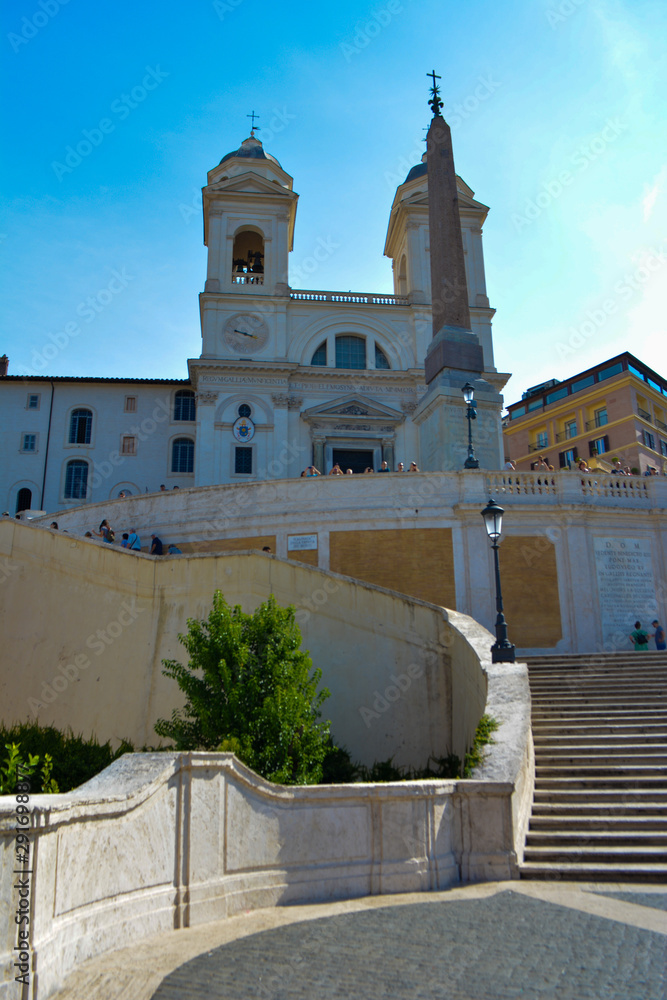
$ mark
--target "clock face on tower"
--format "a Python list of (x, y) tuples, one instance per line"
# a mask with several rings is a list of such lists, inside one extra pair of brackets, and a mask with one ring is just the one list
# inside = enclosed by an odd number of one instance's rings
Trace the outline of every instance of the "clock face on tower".
[(235, 314), (227, 320), (223, 329), (223, 338), (226, 345), (237, 354), (248, 355), (256, 353), (262, 350), (268, 341), (269, 332), (266, 324), (260, 315), (255, 313)]

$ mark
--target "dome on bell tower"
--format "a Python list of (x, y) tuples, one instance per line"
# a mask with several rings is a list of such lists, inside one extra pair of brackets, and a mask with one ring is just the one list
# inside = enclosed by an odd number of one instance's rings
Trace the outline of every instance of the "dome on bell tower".
[(221, 159), (220, 164), (232, 158), (242, 158), (270, 160), (279, 167), (281, 166), (278, 160), (273, 156), (264, 151), (262, 143), (255, 135), (253, 130), (250, 136), (246, 139), (237, 150), (228, 153)]

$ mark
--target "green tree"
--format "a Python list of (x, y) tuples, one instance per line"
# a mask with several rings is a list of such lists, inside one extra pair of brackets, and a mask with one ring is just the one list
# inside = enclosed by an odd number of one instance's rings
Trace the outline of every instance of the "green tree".
[(188, 634), (178, 636), (190, 656), (187, 667), (175, 660), (163, 660), (163, 673), (176, 681), (186, 697), (185, 707), (174, 711), (170, 720), (159, 719), (154, 729), (159, 736), (171, 739), (178, 750), (229, 750), (267, 780), (288, 784), (316, 784), (322, 779), (322, 765), (328, 751), (330, 722), (319, 722), (321, 705), (331, 692), (324, 688), (318, 691), (322, 670), (314, 669), (309, 654), (300, 650), (301, 636), (292, 607), (281, 608), (272, 596), (251, 615), (244, 613), (239, 605), (231, 609), (220, 591), (215, 591), (212, 608), (207, 620), (188, 619)]

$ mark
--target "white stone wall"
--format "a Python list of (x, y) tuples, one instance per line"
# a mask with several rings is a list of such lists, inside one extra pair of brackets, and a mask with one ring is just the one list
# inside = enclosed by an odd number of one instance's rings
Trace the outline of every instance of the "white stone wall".
[[(0, 403), (3, 415), (0, 424), (0, 505), (13, 516), (19, 489), (26, 487), (32, 491), (32, 508), (54, 511), (80, 505), (78, 501), (66, 501), (64, 496), (67, 461), (80, 458), (89, 464), (89, 503), (95, 503), (115, 498), (123, 488), (133, 495), (156, 490), (164, 483), (169, 490), (175, 485), (184, 488), (194, 484), (194, 476), (171, 473), (171, 444), (176, 437), (195, 438), (196, 422), (174, 421), (174, 393), (191, 387), (186, 383), (99, 382), (94, 380), (49, 380), (22, 378), (0, 381)], [(70, 416), (76, 407), (92, 411), (92, 433), (89, 445), (69, 443)], [(24, 433), (37, 434), (36, 450), (30, 454), (20, 450)], [(122, 438), (126, 435), (136, 438), (135, 455), (122, 454)], [(39, 409), (28, 409), (28, 395), (39, 395)], [(126, 412), (126, 397), (136, 397), (136, 410)], [(46, 487), (42, 496), (46, 461)]]
[[(34, 796), (29, 803), (32, 870), (29, 876), (31, 966), (29, 991), (14, 981), (16, 924), (3, 920), (0, 941), (0, 1000), (47, 1000), (69, 972), (88, 959), (147, 936), (225, 918), (246, 909), (391, 893), (441, 890), (459, 882), (516, 878), (532, 794), (531, 746), (528, 687), (525, 666), (491, 671), (489, 688), (502, 703), (498, 744), (490, 746), (488, 766), (495, 771), (490, 780), (408, 782), (399, 784), (284, 788), (260, 779), (228, 754), (141, 754), (125, 756), (80, 789), (65, 795)], [(20, 899), (15, 888), (15, 800), (0, 797), (0, 896), (12, 912)]]
[[(561, 472), (546, 478), (536, 473), (488, 473), (478, 472), (404, 474), (281, 480), (187, 491), (168, 496), (149, 496), (76, 510), (61, 518), (61, 527), (82, 535), (93, 520), (108, 516), (115, 527), (134, 519), (142, 531), (156, 530), (166, 541), (191, 541), (276, 534), (276, 555), (286, 557), (289, 534), (317, 533), (319, 568), (329, 569), (329, 532), (341, 530), (373, 530), (417, 527), (452, 529), (458, 611), (470, 616), (494, 632), (495, 602), (492, 554), (480, 514), (490, 495), (506, 509), (502, 536), (530, 536), (536, 539), (535, 559), (539, 562), (540, 540), (555, 547), (563, 637), (552, 652), (590, 652), (603, 649), (612, 639), (600, 620), (600, 586), (594, 554), (595, 539), (638, 539), (650, 553), (655, 602), (650, 617), (667, 618), (667, 480), (660, 477), (620, 477)], [(647, 614), (634, 606), (631, 587), (626, 597), (628, 621)], [(522, 648), (522, 654), (550, 652), (550, 648)], [(626, 635), (621, 635), (614, 648), (626, 648)], [(49, 517), (34, 523), (48, 524)]]

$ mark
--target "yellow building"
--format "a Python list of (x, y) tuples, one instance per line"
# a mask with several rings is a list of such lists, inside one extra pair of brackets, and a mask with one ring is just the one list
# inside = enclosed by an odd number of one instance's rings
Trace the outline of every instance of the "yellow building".
[(506, 458), (514, 462), (518, 470), (534, 469), (541, 455), (555, 469), (574, 468), (580, 458), (592, 466), (607, 471), (619, 466), (640, 475), (652, 468), (667, 474), (667, 381), (627, 351), (561, 382), (553, 380), (527, 390), (519, 402), (509, 405), (503, 429)]

